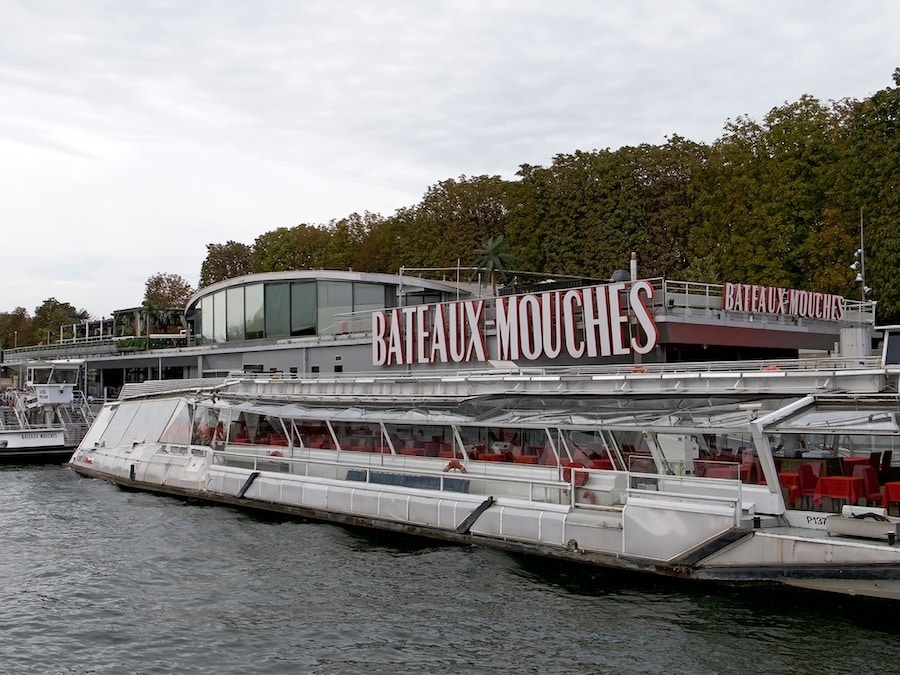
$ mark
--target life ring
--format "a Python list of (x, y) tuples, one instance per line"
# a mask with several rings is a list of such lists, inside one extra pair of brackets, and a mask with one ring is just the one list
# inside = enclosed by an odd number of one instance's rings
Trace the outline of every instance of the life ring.
[(632, 374), (633, 373), (649, 373), (650, 371), (646, 368), (642, 366), (636, 366), (631, 369)]
[[(563, 478), (565, 482), (572, 482), (573, 476), (573, 469), (582, 469), (586, 468), (585, 465), (579, 462), (572, 462), (567, 464), (563, 471)], [(576, 487), (581, 487), (587, 482), (588, 476), (587, 471), (574, 471), (574, 483)]]
[(596, 495), (593, 491), (589, 490), (582, 490), (582, 499), (588, 503), (592, 505), (596, 505), (597, 501)]
[(461, 464), (459, 460), (453, 459), (444, 467), (443, 472), (448, 472), (452, 470), (457, 470), (463, 473), (467, 473), (466, 468)]
[(283, 457), (283, 453), (281, 451), (277, 450), (272, 450), (267, 452), (267, 455), (273, 457)]
[(782, 369), (778, 366), (773, 364), (774, 365), (768, 365), (764, 367), (763, 368), (764, 371), (779, 371)]

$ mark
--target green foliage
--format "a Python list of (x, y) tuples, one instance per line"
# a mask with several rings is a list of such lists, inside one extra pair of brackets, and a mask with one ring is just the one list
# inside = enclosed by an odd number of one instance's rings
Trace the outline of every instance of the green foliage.
[(476, 276), (490, 279), (493, 291), (496, 295), (497, 280), (507, 281), (507, 273), (514, 265), (516, 261), (515, 257), (506, 252), (508, 243), (502, 234), (489, 239), (479, 248), (475, 252), (477, 257), (472, 265), (476, 268)]
[(165, 273), (158, 273), (148, 278), (146, 284), (144, 302), (147, 305), (160, 308), (183, 308), (195, 291), (181, 275)]
[[(861, 209), (864, 223), (866, 282), (873, 289), (872, 298), (878, 300), (878, 318), (881, 323), (900, 323), (900, 242), (900, 67), (893, 74), (895, 86), (878, 92), (867, 100), (850, 104), (842, 129), (845, 135), (840, 165), (843, 178), (839, 217), (848, 224), (858, 243), (859, 236), (854, 227), (859, 221)], [(853, 260), (845, 255), (838, 263), (846, 270), (845, 264)], [(859, 288), (852, 294), (859, 298)], [(855, 243), (850, 250), (857, 249)]]
[(33, 333), (33, 320), (24, 307), (17, 307), (11, 312), (0, 313), (0, 348), (11, 348), (32, 345)]
[[(878, 304), (878, 322), (900, 323), (900, 143), (900, 67), (892, 73), (894, 84), (861, 101), (849, 99), (825, 104), (810, 96), (774, 107), (759, 121), (741, 115), (726, 123), (721, 137), (708, 146), (673, 135), (662, 144), (557, 154), (548, 167), (522, 164), (514, 181), (486, 175), (444, 180), (429, 187), (418, 204), (405, 207), (386, 217), (366, 212), (320, 225), (305, 224), (264, 232), (250, 245), (234, 242), (208, 245), (200, 276), (201, 286), (255, 272), (322, 268), (394, 273), (401, 268), (452, 268), (481, 248), (479, 264), (494, 275), (510, 267), (509, 258), (490, 264), (490, 251), (514, 258), (520, 270), (608, 279), (616, 269), (626, 268), (632, 250), (640, 256), (640, 275), (716, 283), (736, 281), (819, 290), (859, 299), (860, 289), (849, 266), (860, 240), (860, 212), (864, 218), (866, 279)], [(82, 313), (51, 298), (30, 318), (24, 310), (0, 316), (0, 340), (7, 345), (18, 330), (18, 342), (46, 340), (47, 330), (56, 335), (61, 324), (78, 322)], [(162, 305), (159, 299), (150, 298), (149, 309)]]
[(40, 306), (36, 308), (32, 324), (31, 344), (52, 343), (59, 341), (61, 330), (63, 338), (72, 337), (71, 326), (89, 318), (89, 314), (84, 310), (77, 310), (71, 304), (59, 302), (56, 298), (51, 297), (44, 301)]
[(252, 250), (250, 246), (230, 240), (224, 244), (207, 244), (207, 256), (201, 267), (199, 283), (201, 288), (220, 281), (248, 274), (253, 273), (252, 256)]

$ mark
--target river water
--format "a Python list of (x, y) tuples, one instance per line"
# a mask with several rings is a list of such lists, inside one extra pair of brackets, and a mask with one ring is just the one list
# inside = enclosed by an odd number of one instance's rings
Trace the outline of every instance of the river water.
[(511, 555), (479, 548), (446, 545), (311, 522), (263, 518), (228, 508), (188, 503), (167, 497), (124, 491), (104, 481), (82, 478), (63, 466), (0, 468), (0, 673), (482, 673), (839, 673), (900, 671), (899, 608), (886, 603), (792, 591), (702, 586)]

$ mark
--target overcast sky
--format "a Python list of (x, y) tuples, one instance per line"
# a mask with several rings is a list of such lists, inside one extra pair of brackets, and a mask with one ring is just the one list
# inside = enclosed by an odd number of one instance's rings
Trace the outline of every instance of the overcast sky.
[(50, 296), (98, 317), (141, 304), (147, 279), (158, 272), (179, 274), (196, 288), (207, 244), (234, 240), (250, 245), (261, 233), (302, 223), (316, 224), (367, 211), (388, 215), (419, 202), (429, 186), (449, 178), (487, 174), (512, 179), (521, 163), (548, 166), (555, 154), (663, 142), (673, 133), (704, 143), (720, 137), (726, 122), (744, 114), (758, 120), (774, 107), (810, 94), (824, 101), (865, 97), (893, 85), (891, 75), (900, 64), (900, 2), (876, 0), (680, 1), (532, 0), (0, 0), (0, 249), (3, 259), (0, 312), (24, 306), (30, 314)]

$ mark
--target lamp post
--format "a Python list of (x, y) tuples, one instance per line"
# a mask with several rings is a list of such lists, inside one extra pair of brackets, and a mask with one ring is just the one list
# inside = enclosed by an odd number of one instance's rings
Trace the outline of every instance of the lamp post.
[(17, 344), (18, 332), (16, 329), (14, 332), (14, 348), (17, 348)]
[(864, 235), (863, 211), (861, 207), (860, 212), (860, 246), (856, 251), (854, 255), (856, 259), (849, 268), (857, 272), (855, 281), (861, 284), (861, 301), (865, 302), (867, 295), (871, 292), (871, 288), (866, 285), (865, 270)]

